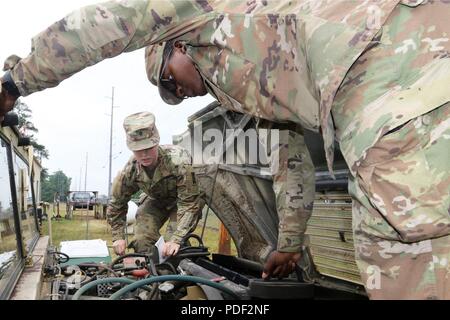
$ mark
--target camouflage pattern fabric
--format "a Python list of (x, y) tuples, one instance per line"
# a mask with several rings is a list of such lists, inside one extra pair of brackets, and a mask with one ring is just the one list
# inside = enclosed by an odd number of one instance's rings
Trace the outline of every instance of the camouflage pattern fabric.
[(18, 63), (12, 71), (12, 77), (23, 96), (54, 86), (82, 69), (124, 52), (175, 39), (186, 43), (188, 53), (198, 66), (203, 78), (207, 80), (209, 90), (226, 108), (274, 121), (294, 121), (314, 131), (322, 130), (330, 171), (333, 163), (334, 130), (330, 112), (335, 94), (349, 69), (367, 47), (400, 0), (371, 0), (363, 2), (356, 0), (325, 0), (320, 2), (309, 0), (287, 1), (226, 1), (222, 0), (196, 1), (125, 0), (121, 1), (111, 1), (82, 8), (57, 22), (35, 37), (32, 42), (32, 53)]
[[(166, 241), (169, 241), (172, 237), (177, 228), (177, 207), (168, 210), (165, 208), (160, 208), (155, 200), (145, 195), (144, 201), (139, 206), (136, 216), (136, 221), (133, 241), (130, 243), (129, 247), (134, 248), (134, 251), (139, 253), (150, 252), (153, 247), (160, 237), (160, 230), (168, 220), (169, 220), (164, 237)], [(192, 229), (196, 228), (194, 224)], [(193, 230), (189, 230), (191, 233)]]
[(362, 164), (357, 178), (350, 183), (350, 191), (354, 200), (353, 218), (356, 259), (369, 296), (374, 299), (450, 299), (450, 120), (450, 102), (444, 106), (410, 121), (401, 129), (384, 137), (370, 150), (367, 158)]
[(12, 69), (18, 64), (21, 59), (21, 58), (16, 55), (12, 55), (6, 59), (4, 63), (3, 70), (3, 71), (7, 71)]
[(280, 171), (274, 177), (273, 187), (275, 192), (277, 211), (280, 218), (278, 244), (276, 249), (280, 252), (299, 252), (304, 242), (307, 223), (312, 213), (315, 191), (315, 169), (302, 135), (293, 131), (280, 131), (280, 144), (282, 144), (280, 152)]
[(141, 189), (160, 211), (168, 213), (168, 217), (173, 210), (177, 210), (178, 221), (177, 228), (170, 239), (170, 241), (178, 243), (195, 227), (200, 217), (204, 202), (202, 198), (192, 171), (190, 154), (184, 149), (177, 146), (160, 146), (158, 164), (152, 178), (137, 162), (133, 156), (113, 182), (112, 198), (107, 213), (109, 222), (112, 228), (113, 240), (124, 239), (124, 230), (129, 199)]
[(438, 298), (449, 299), (450, 285), (450, 211), (450, 129), (449, 104), (450, 92), (449, 27), (443, 15), (449, 12), (450, 4), (443, 2), (430, 2), (415, 8), (401, 6), (396, 9), (370, 47), (350, 71), (336, 97), (333, 109), (337, 137), (353, 176), (350, 185), (350, 191), (354, 200), (354, 229), (357, 262), (370, 297), (376, 299), (431, 299)]
[(152, 148), (159, 145), (160, 141), (160, 138), (158, 130), (156, 126), (156, 121), (155, 117), (152, 113), (148, 112), (141, 112), (128, 116), (124, 121), (124, 128), (126, 133), (127, 139), (127, 146), (129, 150), (134, 151), (139, 151)]
[(417, 7), (401, 6), (397, 7), (379, 33), (371, 42), (368, 48), (350, 70), (336, 96), (332, 109), (336, 130), (336, 135), (343, 154), (353, 174), (357, 171), (360, 161), (365, 158), (367, 152), (382, 136), (409, 121), (450, 101), (450, 38), (450, 25), (445, 21), (450, 8), (450, 3), (438, 1), (423, 4)]
[[(315, 169), (311, 157), (304, 141), (302, 126), (288, 130), (284, 130), (275, 126), (270, 129), (279, 129), (279, 137), (280, 141), (277, 151), (279, 155), (278, 162), (278, 167), (277, 173), (273, 175), (273, 188), (275, 195), (276, 204), (279, 221), (277, 251), (282, 252), (300, 252), (305, 242), (305, 234), (308, 221), (312, 213), (315, 191)], [(264, 123), (259, 128), (265, 127)]]

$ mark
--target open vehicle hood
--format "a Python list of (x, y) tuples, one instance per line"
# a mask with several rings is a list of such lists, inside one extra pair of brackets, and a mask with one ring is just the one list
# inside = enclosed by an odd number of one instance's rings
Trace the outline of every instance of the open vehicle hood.
[[(316, 193), (315, 211), (308, 227), (309, 239), (300, 266), (303, 270), (303, 279), (314, 282), (319, 281), (329, 286), (343, 288), (353, 292), (363, 293), (359, 280), (359, 275), (354, 259), (351, 225), (351, 201), (347, 192), (348, 170), (344, 160), (336, 145), (334, 172), (337, 179), (332, 178), (327, 168), (322, 139), (319, 134), (305, 131), (305, 140), (308, 146), (316, 168)], [(221, 165), (211, 165), (195, 166), (197, 180), (202, 189), (206, 191), (206, 198), (211, 208), (223, 223), (235, 242), (239, 257), (263, 264), (269, 253), (276, 249), (278, 234), (278, 218), (276, 210), (274, 193), (272, 187), (272, 180), (267, 167), (261, 166), (219, 164)], [(225, 110), (216, 102), (189, 118), (189, 130), (182, 135), (174, 137), (174, 142), (192, 151), (199, 140), (193, 137), (195, 130), (199, 130), (200, 122), (202, 134), (210, 128), (223, 132), (228, 129), (240, 129), (245, 130), (256, 126), (255, 118)], [(327, 219), (327, 216), (334, 217), (336, 221)], [(204, 147), (212, 142), (202, 142)], [(332, 284), (328, 283), (330, 275)], [(346, 210), (336, 212), (342, 208)]]

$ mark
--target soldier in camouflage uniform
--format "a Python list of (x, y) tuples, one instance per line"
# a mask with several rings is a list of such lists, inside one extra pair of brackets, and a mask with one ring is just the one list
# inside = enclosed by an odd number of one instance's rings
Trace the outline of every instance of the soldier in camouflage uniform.
[[(401, 0), (338, 1), (332, 0), (262, 1), (175, 1), (129, 0), (96, 5), (83, 8), (51, 26), (33, 40), (33, 52), (14, 66), (3, 78), (4, 85), (0, 101), (0, 116), (10, 109), (16, 97), (52, 87), (86, 67), (124, 52), (171, 40), (178, 41), (199, 74), (189, 84), (171, 65), (163, 78), (152, 79), (161, 88), (161, 82), (176, 84), (172, 98), (211, 93), (227, 108), (277, 122), (293, 121), (310, 130), (322, 131), (329, 168), (332, 173), (334, 139), (338, 140), (351, 172), (350, 191), (354, 199), (354, 223), (357, 260), (370, 298), (449, 298), (450, 287), (449, 144), (450, 25), (445, 23), (450, 7), (449, 1)], [(284, 268), (289, 261), (281, 259), (276, 264)]]
[(175, 226), (169, 224), (166, 237), (169, 241), (164, 244), (163, 251), (164, 256), (175, 255), (178, 251), (182, 240), (185, 236), (194, 230), (200, 217), (204, 203), (192, 172), (191, 157), (185, 149), (177, 146), (159, 146), (159, 134), (155, 124), (155, 116), (147, 111), (126, 117), (124, 124), (127, 137), (127, 146), (134, 154), (116, 178), (113, 184), (112, 198), (107, 211), (108, 221), (111, 225), (115, 252), (120, 255), (125, 254), (125, 242), (124, 232), (128, 203), (133, 195), (139, 191), (143, 192), (136, 217), (135, 240), (129, 245), (137, 252), (155, 252), (155, 243), (160, 237), (159, 229), (171, 218), (175, 221)]
[(398, 6), (391, 14), (382, 29), (346, 76), (335, 99), (332, 111), (336, 126), (336, 136), (352, 173), (349, 185), (349, 191), (353, 198), (353, 218), (356, 259), (369, 295), (372, 299), (391, 298), (431, 299), (440, 298), (450, 299), (450, 90), (450, 27), (444, 16), (450, 13), (449, 2), (422, 3), (415, 1), (406, 6)]

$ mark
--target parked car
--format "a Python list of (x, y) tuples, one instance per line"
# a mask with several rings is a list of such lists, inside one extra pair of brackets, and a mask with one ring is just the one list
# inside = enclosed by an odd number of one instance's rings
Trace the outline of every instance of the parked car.
[(71, 206), (74, 211), (77, 209), (86, 209), (93, 210), (93, 206), (95, 205), (96, 199), (95, 195), (91, 192), (71, 192), (69, 196), (69, 201)]

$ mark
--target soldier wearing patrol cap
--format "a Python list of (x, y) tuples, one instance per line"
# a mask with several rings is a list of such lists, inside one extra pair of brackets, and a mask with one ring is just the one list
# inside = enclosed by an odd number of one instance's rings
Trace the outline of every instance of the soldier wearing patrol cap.
[(184, 237), (195, 229), (203, 207), (204, 203), (192, 174), (191, 158), (187, 150), (177, 146), (160, 146), (160, 137), (155, 122), (155, 116), (147, 111), (131, 115), (124, 120), (124, 127), (127, 137), (127, 146), (134, 154), (122, 170), (114, 180), (112, 191), (112, 199), (107, 210), (108, 220), (112, 228), (115, 254), (124, 255), (126, 247), (124, 232), (128, 203), (133, 195), (139, 191), (143, 192), (136, 217), (135, 238), (130, 245), (138, 253), (155, 253), (154, 243), (160, 238), (160, 229), (169, 219), (177, 221), (175, 227), (169, 223), (166, 237), (169, 241), (165, 243), (163, 250), (165, 256), (176, 255), (180, 247), (180, 243)]

